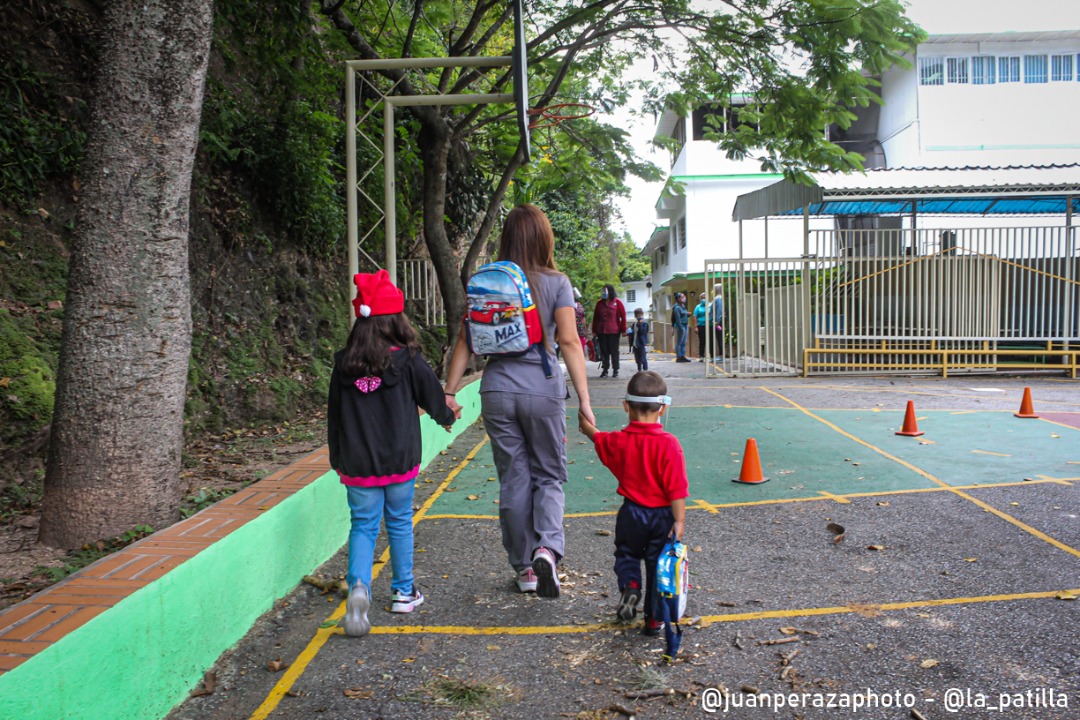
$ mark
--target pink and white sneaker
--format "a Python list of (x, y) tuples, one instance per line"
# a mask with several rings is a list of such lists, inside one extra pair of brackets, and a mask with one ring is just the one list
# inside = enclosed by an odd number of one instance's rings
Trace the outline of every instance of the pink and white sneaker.
[(518, 572), (516, 579), (517, 587), (521, 593), (527, 593), (536, 592), (538, 584), (537, 577), (532, 568), (530, 567)]
[(558, 598), (560, 594), (560, 584), (558, 576), (555, 556), (552, 551), (545, 547), (539, 547), (534, 552), (532, 564), (532, 569), (536, 576), (537, 580), (536, 592), (538, 596), (546, 598)]

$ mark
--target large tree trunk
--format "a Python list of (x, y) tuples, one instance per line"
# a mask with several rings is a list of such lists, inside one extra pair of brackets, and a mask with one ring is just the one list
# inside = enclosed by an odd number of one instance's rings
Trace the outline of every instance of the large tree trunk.
[(424, 236), (435, 272), (439, 282), (447, 320), (448, 353), (453, 351), (460, 328), (460, 322), (465, 313), (466, 296), (458, 270), (459, 263), (446, 232), (445, 216), (450, 138), (449, 129), (440, 117), (437, 122), (422, 123), (419, 142), (423, 171), (423, 188)]
[(103, 48), (94, 88), (91, 123), (81, 177), (83, 186), (72, 253), (40, 536), (42, 543), (73, 548), (89, 541), (114, 536), (142, 523), (161, 529), (177, 520), (182, 491), (179, 475), (191, 327), (188, 246), (190, 188), (212, 27), (213, 0), (117, 0), (107, 4), (102, 29)]

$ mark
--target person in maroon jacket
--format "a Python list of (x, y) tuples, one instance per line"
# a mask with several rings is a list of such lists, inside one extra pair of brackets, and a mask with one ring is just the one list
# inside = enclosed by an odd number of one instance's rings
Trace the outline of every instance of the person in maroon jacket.
[(602, 369), (600, 377), (607, 377), (609, 366), (612, 370), (612, 377), (618, 377), (619, 367), (619, 341), (627, 329), (625, 308), (619, 299), (612, 285), (607, 283), (602, 289), (601, 298), (595, 306), (592, 326), (593, 332), (598, 338)]

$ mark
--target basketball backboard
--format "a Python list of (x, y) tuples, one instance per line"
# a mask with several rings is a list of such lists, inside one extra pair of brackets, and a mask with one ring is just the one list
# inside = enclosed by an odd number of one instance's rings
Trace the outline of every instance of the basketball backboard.
[(514, 22), (514, 45), (512, 57), (512, 71), (513, 91), (521, 147), (525, 162), (529, 161), (531, 156), (530, 135), (529, 100), (527, 70), (528, 66), (527, 57), (527, 48), (524, 29), (523, 0), (511, 0), (513, 6)]

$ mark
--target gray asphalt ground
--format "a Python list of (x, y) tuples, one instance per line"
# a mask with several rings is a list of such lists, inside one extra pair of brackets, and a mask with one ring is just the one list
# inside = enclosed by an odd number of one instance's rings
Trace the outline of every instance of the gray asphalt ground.
[[(487, 465), (482, 424), (472, 426), (418, 483), (415, 571), (428, 601), (409, 616), (389, 614), (389, 568), (374, 581), (373, 634), (356, 640), (322, 626), (344, 599), (303, 584), (277, 603), (215, 667), (216, 689), (175, 709), (170, 719), (313, 718), (676, 718), (718, 716), (741, 718), (974, 718), (1080, 718), (1079, 602), (1071, 600), (1080, 584), (1080, 428), (1080, 383), (1057, 376), (750, 378), (705, 379), (702, 364), (676, 364), (661, 354), (651, 360), (675, 399), (668, 426), (686, 446), (693, 505), (686, 518), (692, 584), (682, 651), (674, 666), (658, 665), (664, 642), (613, 621), (618, 594), (612, 570), (614, 483), (572, 427), (563, 593), (556, 601), (516, 593), (501, 544)], [(590, 390), (603, 430), (622, 426), (621, 400), (634, 361), (624, 352), (620, 379), (599, 379), (590, 365)], [(734, 485), (746, 437), (756, 437), (769, 482), (758, 486)], [(908, 399), (917, 407), (923, 438), (897, 437)], [(1036, 411), (1056, 421), (1014, 419), (1025, 386), (1031, 386)], [(344, 574), (344, 550), (318, 571), (327, 576)], [(840, 543), (826, 527), (831, 522), (847, 530)], [(266, 663), (279, 660), (290, 668), (273, 672)], [(760, 707), (782, 695), (785, 707)]]

